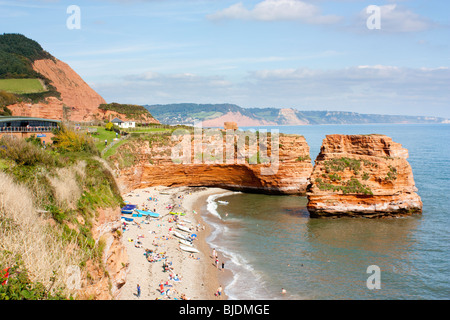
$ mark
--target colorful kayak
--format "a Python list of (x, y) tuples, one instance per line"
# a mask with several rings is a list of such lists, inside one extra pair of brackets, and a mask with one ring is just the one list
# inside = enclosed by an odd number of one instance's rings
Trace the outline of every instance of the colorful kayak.
[(176, 212), (168, 212), (173, 215), (178, 215), (182, 216), (186, 215), (186, 213)]
[(147, 211), (141, 210), (136, 209), (135, 211), (142, 215), (149, 216), (157, 218), (160, 216), (159, 214), (151, 211)]
[(177, 212), (168, 212), (173, 215), (185, 216), (186, 214), (187, 213)]
[(130, 214), (134, 213), (132, 212), (138, 207), (135, 205), (130, 205), (128, 204), (121, 209), (121, 213)]

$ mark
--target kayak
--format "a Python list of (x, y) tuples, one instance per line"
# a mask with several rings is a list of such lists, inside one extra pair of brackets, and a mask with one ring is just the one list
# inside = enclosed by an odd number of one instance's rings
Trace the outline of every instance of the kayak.
[(188, 227), (182, 226), (177, 224), (177, 225), (176, 227), (180, 230), (186, 232), (191, 233), (191, 232)]
[(186, 219), (182, 219), (182, 221), (190, 224), (193, 223), (191, 221)]
[(130, 205), (128, 204), (122, 208), (121, 209), (121, 213), (130, 214), (134, 213), (132, 212), (138, 207), (135, 205)]
[(187, 252), (196, 253), (200, 253), (198, 252), (200, 251), (195, 248), (187, 246), (181, 245), (180, 244), (180, 249)]
[(184, 240), (188, 240), (188, 237), (184, 236), (184, 235), (179, 233), (175, 231), (173, 231), (173, 235), (179, 238)]
[(229, 203), (226, 201), (225, 201), (218, 200), (218, 203), (226, 205)]
[(120, 218), (128, 222), (131, 222), (135, 219), (124, 217), (122, 217)]
[(173, 215), (178, 215), (182, 216), (186, 215), (186, 213), (176, 212), (168, 212)]
[(180, 239), (179, 242), (180, 243), (184, 245), (191, 246), (192, 248), (193, 244), (191, 242), (186, 240)]
[(151, 211), (147, 211), (141, 210), (136, 209), (135, 211), (142, 215), (150, 216), (153, 217), (158, 218), (160, 215), (157, 213)]

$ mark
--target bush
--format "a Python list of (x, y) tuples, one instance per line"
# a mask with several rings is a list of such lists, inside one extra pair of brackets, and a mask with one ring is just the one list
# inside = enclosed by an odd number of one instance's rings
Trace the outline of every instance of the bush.
[(7, 270), (9, 274), (7, 283), (1, 285), (2, 280), (7, 277), (2, 265), (0, 272), (0, 300), (63, 300), (68, 299), (59, 291), (51, 290), (52, 284), (48, 289), (42, 283), (38, 282), (33, 283), (30, 279), (28, 272), (20, 258), (18, 257), (15, 264)]
[(3, 136), (0, 140), (0, 158), (10, 159), (14, 161), (19, 165), (34, 165), (38, 164), (55, 165), (55, 159), (48, 153), (39, 147), (22, 139), (17, 138), (12, 136)]
[(108, 122), (105, 126), (105, 129), (109, 131), (113, 131), (114, 125), (112, 122)]
[(90, 137), (85, 134), (82, 134), (69, 129), (65, 125), (61, 125), (60, 129), (54, 133), (56, 137), (52, 138), (56, 145), (56, 149), (61, 153), (68, 152), (87, 152), (93, 154), (98, 155), (98, 150), (95, 145), (94, 141)]

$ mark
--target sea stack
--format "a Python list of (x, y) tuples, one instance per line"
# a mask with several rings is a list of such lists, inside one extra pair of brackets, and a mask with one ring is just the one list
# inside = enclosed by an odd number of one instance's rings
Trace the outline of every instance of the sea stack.
[(412, 170), (407, 160), (409, 151), (385, 135), (336, 135), (327, 135), (323, 142), (320, 153), (316, 159), (307, 192), (308, 202), (308, 209), (311, 217), (330, 217), (349, 216), (378, 217), (400, 215), (406, 215), (422, 212), (422, 202), (415, 186)]

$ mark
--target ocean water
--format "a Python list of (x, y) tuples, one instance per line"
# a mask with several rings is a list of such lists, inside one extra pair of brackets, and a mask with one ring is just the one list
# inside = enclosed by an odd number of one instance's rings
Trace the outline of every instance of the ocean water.
[[(450, 184), (450, 125), (328, 125), (324, 126), (298, 126), (264, 127), (264, 129), (276, 129), (284, 133), (294, 133), (304, 135), (311, 149), (311, 159), (315, 159), (326, 134), (364, 134), (377, 133), (389, 136), (409, 150), (409, 162), (412, 167), (416, 185), (424, 205), (422, 215), (393, 219), (310, 219), (306, 207), (306, 197), (292, 196), (276, 196), (233, 192), (209, 197), (202, 211), (203, 218), (214, 228), (207, 241), (226, 257), (225, 267), (233, 272), (233, 281), (225, 285), (225, 291), (231, 299), (430, 299), (450, 299), (450, 293)], [(381, 288), (372, 290), (367, 288), (367, 280), (373, 274), (367, 270), (372, 264), (379, 267)], [(288, 292), (282, 296), (281, 288)]]

